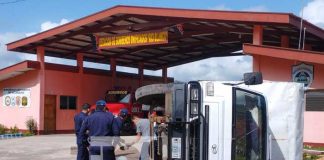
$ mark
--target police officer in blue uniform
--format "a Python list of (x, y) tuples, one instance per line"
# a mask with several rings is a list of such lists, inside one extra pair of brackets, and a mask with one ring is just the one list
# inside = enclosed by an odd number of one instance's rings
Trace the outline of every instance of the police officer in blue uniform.
[[(125, 120), (128, 114), (128, 110), (124, 108), (122, 109), (121, 109), (118, 115), (115, 119), (116, 122), (118, 126), (120, 133), (121, 135), (123, 131), (124, 132), (125, 132), (124, 127), (123, 128)], [(120, 143), (125, 143), (125, 140), (121, 138), (120, 137), (119, 142), (122, 142), (117, 144), (119, 145), (121, 150), (125, 150), (125, 146), (124, 146)]]
[[(90, 142), (92, 137), (107, 136), (107, 138), (119, 138), (119, 134), (120, 132), (117, 124), (114, 119), (115, 119), (113, 115), (110, 113), (105, 112), (106, 103), (104, 100), (100, 100), (96, 102), (96, 108), (95, 112), (86, 118), (82, 126), (80, 131), (81, 137), (86, 137), (86, 132), (87, 130), (90, 137)], [(103, 147), (103, 159), (106, 160), (115, 160), (114, 145), (109, 146)], [(90, 155), (99, 155), (100, 153), (100, 149), (98, 146), (94, 146), (90, 145)]]
[(87, 150), (88, 144), (84, 142), (88, 141), (87, 140), (87, 136), (85, 135), (84, 139), (81, 138), (80, 131), (81, 127), (83, 122), (86, 118), (90, 109), (90, 105), (86, 103), (82, 105), (82, 111), (74, 117), (75, 129), (77, 140), (77, 146), (78, 150), (77, 155), (77, 160), (87, 160), (89, 159), (89, 155), (88, 148)]
[(118, 124), (119, 130), (121, 130), (123, 126), (124, 121), (126, 117), (128, 114), (128, 110), (124, 108), (120, 110), (119, 114), (116, 118), (116, 123)]

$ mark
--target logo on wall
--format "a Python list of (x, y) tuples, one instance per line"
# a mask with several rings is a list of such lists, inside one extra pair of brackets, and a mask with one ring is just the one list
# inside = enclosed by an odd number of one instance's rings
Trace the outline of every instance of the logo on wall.
[(3, 106), (12, 107), (18, 107), (22, 108), (25, 107), (30, 107), (31, 94), (31, 90), (27, 88), (20, 89), (12, 88), (4, 88), (3, 91), (3, 98), (4, 96), (3, 102)]
[(5, 104), (6, 106), (10, 106), (11, 102), (11, 98), (8, 96), (6, 96), (5, 99)]
[(303, 83), (305, 87), (310, 87), (313, 81), (314, 72), (313, 71), (313, 65), (309, 65), (302, 63), (303, 64), (296, 65), (292, 67), (292, 79), (294, 82)]

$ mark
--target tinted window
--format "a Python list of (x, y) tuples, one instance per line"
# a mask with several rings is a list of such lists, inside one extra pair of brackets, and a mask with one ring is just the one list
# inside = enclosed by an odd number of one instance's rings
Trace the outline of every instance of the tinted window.
[(68, 105), (68, 103), (67, 96), (60, 96), (60, 109), (67, 109)]
[(266, 126), (266, 120), (265, 122), (266, 115), (265, 108), (266, 110), (264, 99), (261, 95), (256, 94), (245, 91), (239, 89), (235, 89), (234, 93), (233, 114), (233, 157), (235, 157), (235, 160), (258, 160), (265, 159), (265, 148)]
[(78, 108), (76, 107), (77, 105), (77, 97), (75, 96), (60, 96), (60, 109), (74, 109)]

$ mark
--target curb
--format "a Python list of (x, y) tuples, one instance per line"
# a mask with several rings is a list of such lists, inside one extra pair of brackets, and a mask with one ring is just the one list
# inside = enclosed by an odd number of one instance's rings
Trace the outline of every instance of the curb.
[(308, 149), (304, 149), (303, 152), (308, 154), (317, 155), (323, 155), (324, 153), (324, 151), (312, 150)]
[(13, 134), (6, 134), (0, 135), (0, 139), (6, 139), (19, 138), (24, 137), (22, 135), (24, 134), (21, 133), (17, 133)]

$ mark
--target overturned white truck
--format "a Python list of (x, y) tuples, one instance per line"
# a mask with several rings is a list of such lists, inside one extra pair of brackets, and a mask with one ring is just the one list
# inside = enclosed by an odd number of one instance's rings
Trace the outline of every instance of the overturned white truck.
[(151, 159), (211, 160), (298, 160), (302, 159), (303, 143), (303, 123), (304, 101), (304, 89), (302, 84), (285, 82), (265, 82), (261, 84), (253, 84), (258, 78), (252, 77), (253, 81), (249, 81), (245, 84), (238, 84), (225, 82), (207, 81), (195, 81), (187, 83), (155, 84), (141, 87), (136, 92), (136, 98), (143, 103), (150, 104), (151, 99), (164, 98), (165, 113), (160, 119), (156, 117), (150, 117), (152, 129), (152, 137)]

